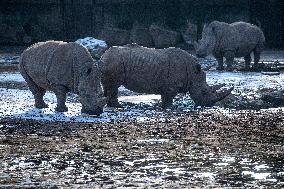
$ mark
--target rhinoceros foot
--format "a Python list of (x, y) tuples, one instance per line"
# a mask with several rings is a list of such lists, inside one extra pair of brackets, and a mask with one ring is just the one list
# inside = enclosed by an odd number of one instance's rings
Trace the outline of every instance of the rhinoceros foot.
[(107, 105), (109, 107), (119, 108), (123, 108), (123, 107), (120, 103), (116, 101), (117, 102), (108, 102)]
[(68, 110), (67, 106), (58, 106), (54, 109), (58, 112), (67, 112)]
[(39, 109), (48, 108), (48, 105), (44, 102), (40, 102), (42, 103), (37, 103), (36, 102), (35, 107)]
[(219, 66), (215, 69), (220, 71), (224, 70), (224, 66)]

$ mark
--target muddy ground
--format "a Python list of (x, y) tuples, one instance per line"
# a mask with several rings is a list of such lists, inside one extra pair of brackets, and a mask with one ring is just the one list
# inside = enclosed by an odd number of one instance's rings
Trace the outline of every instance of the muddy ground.
[[(189, 95), (179, 95), (175, 100), (173, 109), (161, 110), (160, 105), (160, 96), (139, 94), (120, 88), (120, 101), (125, 109), (117, 109), (105, 108), (104, 113), (98, 117), (91, 117), (79, 114), (81, 106), (76, 96), (69, 95), (67, 104), (69, 111), (65, 113), (56, 113), (54, 109), (56, 101), (53, 93), (47, 93), (45, 99), (51, 108), (40, 110), (33, 108), (33, 98), (16, 69), (11, 72), (0, 72), (0, 188), (284, 188), (284, 112), (282, 96), (278, 92), (283, 90), (284, 74), (274, 75), (265, 75), (259, 72), (219, 72), (212, 69), (208, 74), (207, 80), (209, 84), (226, 83), (227, 87), (235, 86), (233, 94), (215, 107), (207, 108), (194, 107)], [(284, 61), (283, 51), (264, 52), (264, 61)], [(276, 92), (280, 98), (266, 101), (262, 98), (263, 94)], [(17, 57), (11, 58), (6, 53), (3, 60), (17, 61)], [(4, 66), (9, 65), (17, 65), (17, 62), (6, 62)], [(215, 62), (211, 59), (207, 59), (205, 66)]]

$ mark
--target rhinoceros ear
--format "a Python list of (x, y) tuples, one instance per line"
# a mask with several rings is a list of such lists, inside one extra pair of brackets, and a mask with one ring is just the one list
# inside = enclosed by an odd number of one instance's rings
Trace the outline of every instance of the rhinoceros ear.
[(198, 42), (196, 40), (193, 45), (195, 50), (197, 50), (199, 46)]

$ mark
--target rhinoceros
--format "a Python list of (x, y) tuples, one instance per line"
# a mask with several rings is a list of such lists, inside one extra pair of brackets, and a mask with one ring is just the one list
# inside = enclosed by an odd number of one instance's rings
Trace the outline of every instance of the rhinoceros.
[(49, 106), (44, 102), (43, 97), (47, 89), (55, 93), (57, 100), (57, 104), (56, 111), (62, 112), (69, 111), (65, 104), (67, 92), (71, 92), (79, 95), (82, 106), (81, 112), (93, 115), (100, 115), (103, 111), (103, 107), (106, 103), (106, 99), (103, 95), (103, 92), (101, 84), (101, 74), (97, 62), (95, 62), (86, 48), (76, 43), (69, 43), (57, 41), (49, 41), (37, 43), (28, 48), (21, 54), (19, 67), (20, 72), (27, 83), (35, 99), (35, 108), (45, 108)]
[(131, 90), (136, 92), (154, 94), (160, 94), (163, 108), (169, 107), (172, 105), (173, 99), (178, 93), (184, 93), (189, 92), (196, 105), (206, 106), (210, 106), (229, 95), (233, 88), (216, 92), (219, 89), (224, 85), (209, 86), (206, 82), (206, 75), (194, 57), (187, 52), (178, 48), (155, 49), (142, 47), (138, 45), (132, 44), (119, 47), (112, 47), (105, 52), (101, 59), (100, 65), (102, 72), (102, 82), (104, 89), (105, 96), (108, 97), (108, 101), (107, 105), (113, 107), (121, 107), (118, 101), (118, 87), (122, 85)]
[(205, 25), (202, 34), (202, 38), (199, 43), (195, 42), (196, 55), (199, 57), (204, 57), (212, 53), (218, 62), (218, 70), (224, 70), (223, 61), (223, 57), (226, 57), (227, 69), (231, 71), (234, 57), (244, 57), (245, 61), (245, 67), (247, 70), (250, 66), (251, 58), (251, 53), (254, 52), (254, 64), (253, 66), (257, 68), (260, 57), (261, 52), (264, 46), (265, 40), (264, 34), (260, 28), (252, 24), (243, 22), (237, 22), (230, 24), (222, 22), (216, 21), (212, 21), (209, 25)]

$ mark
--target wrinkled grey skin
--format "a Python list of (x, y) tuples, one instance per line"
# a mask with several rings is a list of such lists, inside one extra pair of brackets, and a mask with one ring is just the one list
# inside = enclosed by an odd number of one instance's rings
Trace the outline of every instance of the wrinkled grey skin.
[(229, 95), (232, 89), (221, 92), (215, 92), (224, 85), (212, 86), (210, 87), (206, 82), (206, 75), (197, 62), (195, 58), (185, 51), (177, 48), (157, 49), (144, 48), (134, 44), (121, 47), (112, 47), (103, 54), (100, 65), (102, 72), (102, 81), (105, 94), (108, 98), (108, 106), (115, 107), (121, 107), (117, 99), (118, 87), (122, 85), (131, 90), (142, 93), (161, 94), (162, 106), (164, 108), (171, 106), (174, 98), (178, 93), (184, 93), (189, 92), (196, 105), (206, 106), (210, 106)]
[(106, 103), (106, 100), (103, 94), (101, 83), (101, 75), (97, 63), (92, 58), (87, 49), (80, 45), (75, 43), (69, 43), (53, 41), (44, 42), (35, 44), (24, 51), (21, 56), (19, 69), (35, 98), (35, 108), (45, 108), (49, 106), (44, 102), (43, 97), (47, 89), (54, 92), (57, 98), (57, 104), (56, 111), (62, 112), (69, 111), (65, 105), (67, 92), (75, 93), (79, 95), (82, 106), (82, 113), (85, 113), (93, 115), (98, 115), (103, 112), (103, 108)]
[(241, 22), (237, 22), (230, 24), (225, 23), (217, 21), (213, 21), (208, 25), (204, 27), (202, 34), (202, 38), (199, 42), (195, 44), (196, 53), (198, 57), (204, 57), (211, 54), (217, 59), (218, 63), (218, 70), (224, 70), (223, 61), (223, 57), (227, 58), (226, 59), (228, 71), (232, 69), (232, 64), (235, 57), (244, 57), (246, 69), (250, 67), (251, 57), (250, 53), (254, 52), (254, 67), (257, 67), (260, 57), (261, 52), (264, 46), (265, 38), (263, 33), (260, 28), (256, 26), (249, 23)]

